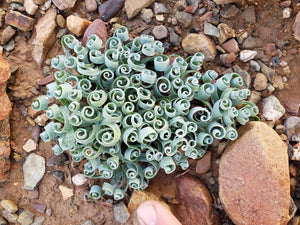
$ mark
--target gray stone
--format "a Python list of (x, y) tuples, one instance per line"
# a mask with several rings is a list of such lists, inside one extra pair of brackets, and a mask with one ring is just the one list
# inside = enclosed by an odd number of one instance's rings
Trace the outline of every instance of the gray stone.
[(125, 224), (128, 219), (130, 215), (126, 206), (123, 202), (119, 202), (119, 203), (113, 205), (113, 207), (114, 217), (116, 221), (123, 224), (124, 222)]
[(28, 210), (26, 210), (22, 212), (19, 216), (17, 221), (22, 225), (31, 225), (33, 221), (34, 214)]
[(281, 118), (284, 114), (286, 112), (284, 107), (282, 106), (280, 102), (274, 95), (270, 95), (269, 97), (263, 99), (263, 113), (262, 117), (267, 120), (276, 121)]
[(96, 225), (90, 220), (86, 220), (85, 222), (80, 225)]
[(42, 178), (45, 172), (45, 159), (42, 157), (34, 153), (32, 153), (27, 157), (25, 162), (23, 166), (24, 176), (24, 188), (27, 190), (34, 190), (35, 187), (39, 182)]
[(63, 171), (54, 171), (53, 174), (54, 177), (61, 182), (64, 182), (65, 178), (64, 173)]
[(243, 62), (247, 62), (254, 58), (257, 54), (257, 52), (253, 50), (242, 50), (240, 53), (240, 58)]
[(88, 12), (93, 12), (97, 10), (97, 4), (96, 0), (85, 0), (86, 8)]
[(48, 158), (47, 161), (47, 165), (48, 167), (59, 166), (63, 166), (65, 161), (68, 159), (66, 158), (65, 154), (61, 154), (63, 155), (54, 155)]
[(187, 3), (186, 0), (178, 0), (178, 2), (177, 0), (174, 8), (178, 10), (178, 11), (182, 11), (187, 7)]
[(170, 43), (175, 46), (179, 46), (181, 41), (182, 40), (180, 36), (176, 34), (174, 30), (171, 28), (167, 29), (169, 30), (170, 38)]
[(233, 70), (234, 72), (239, 74), (242, 78), (244, 82), (244, 85), (241, 86), (241, 88), (245, 88), (249, 89), (250, 87), (251, 82), (251, 78), (250, 74), (246, 71), (244, 70), (240, 70), (242, 69), (238, 66), (236, 64), (233, 68)]
[(17, 219), (18, 219), (18, 215), (14, 213), (11, 213), (5, 210), (2, 210), (2, 217), (6, 219), (9, 223), (16, 223)]
[(155, 14), (157, 14), (168, 13), (169, 11), (166, 6), (162, 3), (154, 2), (154, 4), (153, 9)]
[(260, 72), (260, 67), (259, 63), (253, 60), (250, 60), (250, 65), (253, 70), (258, 72), (259, 70)]
[(286, 129), (286, 134), (289, 140), (289, 141), (296, 142), (300, 142), (300, 117), (294, 116), (292, 116), (285, 120), (284, 125)]
[(57, 34), (56, 37), (59, 38), (60, 38), (66, 34), (67, 34), (68, 30), (67, 28), (62, 28), (64, 29), (60, 29)]
[(2, 33), (1, 44), (2, 45), (6, 44), (11, 38), (15, 35), (16, 31), (12, 26), (7, 26), (3, 31)]
[(15, 47), (15, 43), (14, 39), (11, 39), (7, 44), (3, 45), (3, 48), (8, 52), (9, 52), (13, 51)]
[(176, 19), (181, 23), (182, 23), (185, 28), (189, 27), (189, 26), (191, 23), (192, 22), (192, 18), (193, 18), (191, 14), (185, 12), (181, 12), (177, 11), (175, 15)]
[(220, 37), (220, 33), (218, 28), (211, 24), (206, 21), (204, 21), (204, 34), (211, 36), (214, 36), (218, 38)]
[(258, 61), (258, 62), (260, 66), (261, 72), (265, 74), (267, 77), (268, 81), (272, 83), (273, 78), (275, 74), (275, 70), (274, 70), (270, 68), (260, 61)]
[(153, 17), (153, 11), (150, 9), (143, 9), (141, 12), (141, 19), (146, 23), (150, 23)]
[(166, 38), (168, 36), (168, 32), (167, 28), (163, 25), (158, 25), (160, 26), (154, 26), (153, 31), (152, 29), (152, 33), (156, 39), (160, 40)]
[(11, 10), (15, 11), (19, 9), (18, 8), (22, 6), (21, 4), (17, 3), (12, 3), (10, 4)]
[(198, 12), (200, 16), (204, 14), (206, 11), (206, 9), (207, 8), (203, 7), (199, 9)]
[(43, 225), (44, 221), (45, 221), (45, 217), (35, 217), (35, 219), (33, 223), (30, 225)]

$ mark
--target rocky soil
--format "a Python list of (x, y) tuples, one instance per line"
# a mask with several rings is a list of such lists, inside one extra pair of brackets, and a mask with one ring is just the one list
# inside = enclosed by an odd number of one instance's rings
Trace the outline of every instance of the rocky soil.
[[(300, 74), (300, 1), (259, 0), (108, 0), (5, 0), (0, 2), (0, 45), (0, 131), (0, 225), (17, 223), (22, 225), (53, 224), (61, 225), (76, 224), (137, 224), (135, 217), (135, 209), (143, 200), (152, 199), (163, 202), (183, 224), (286, 224), (295, 225), (300, 224)], [(45, 93), (45, 85), (53, 81), (53, 70), (50, 65), (51, 58), (62, 52), (60, 40), (64, 34), (75, 34), (84, 44), (90, 34), (96, 34), (105, 42), (115, 29), (121, 26), (127, 26), (132, 40), (141, 34), (151, 34), (164, 43), (165, 55), (178, 54), (185, 57), (199, 51), (205, 55), (204, 70), (212, 69), (221, 74), (232, 72), (240, 73), (244, 81), (244, 86), (252, 91), (250, 101), (259, 106), (261, 122), (252, 122), (239, 129), (239, 138), (233, 143), (215, 141), (201, 160), (192, 160), (187, 171), (178, 170), (173, 174), (166, 176), (162, 171), (151, 182), (146, 191), (139, 192), (130, 190), (123, 202), (116, 202), (109, 198), (93, 201), (88, 198), (88, 191), (94, 181), (88, 180), (82, 175), (83, 165), (72, 162), (68, 155), (55, 156), (51, 150), (53, 143), (45, 143), (39, 139), (39, 134), (47, 122), (46, 116), (31, 109), (31, 102), (39, 95)]]

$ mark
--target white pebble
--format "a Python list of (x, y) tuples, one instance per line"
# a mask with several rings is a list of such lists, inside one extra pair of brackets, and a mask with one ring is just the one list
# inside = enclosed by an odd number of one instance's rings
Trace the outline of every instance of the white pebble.
[(291, 8), (284, 8), (283, 13), (283, 18), (290, 18), (292, 10)]
[(36, 144), (32, 139), (31, 139), (27, 140), (27, 141), (23, 146), (23, 150), (27, 151), (25, 152), (30, 152), (36, 150), (37, 145)]
[(83, 174), (76, 174), (76, 175), (72, 177), (72, 181), (76, 186), (80, 186), (86, 183), (87, 179)]
[(247, 62), (254, 58), (257, 54), (257, 52), (253, 50), (244, 50), (240, 52), (240, 58), (243, 62)]

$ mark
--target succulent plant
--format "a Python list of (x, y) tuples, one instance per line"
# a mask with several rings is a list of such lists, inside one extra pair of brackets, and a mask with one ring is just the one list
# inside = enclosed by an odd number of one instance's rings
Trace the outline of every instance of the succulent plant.
[[(56, 81), (47, 85), (47, 95), (38, 97), (31, 105), (36, 110), (46, 110), (46, 115), (53, 120), (44, 127), (45, 131), (41, 133), (41, 137), (45, 142), (55, 139), (57, 144), (53, 148), (54, 153), (58, 155), (67, 150), (72, 156), (73, 161), (77, 162), (84, 161), (84, 176), (92, 178), (100, 178), (105, 180), (102, 185), (93, 185), (90, 191), (90, 198), (97, 199), (105, 194), (111, 196), (116, 200), (122, 199), (128, 187), (138, 190), (146, 189), (151, 178), (155, 177), (161, 167), (167, 174), (172, 173), (178, 165), (184, 170), (188, 168), (190, 159), (195, 159), (203, 157), (209, 145), (216, 139), (224, 139), (233, 140), (237, 138), (236, 123), (244, 124), (251, 119), (255, 119), (259, 108), (246, 100), (250, 93), (248, 89), (239, 89), (243, 84), (242, 78), (236, 73), (226, 74), (218, 78), (218, 73), (212, 70), (200, 73), (204, 55), (200, 52), (185, 59), (178, 55), (167, 56), (163, 54), (164, 50), (163, 45), (160, 41), (155, 41), (153, 37), (148, 35), (142, 35), (129, 42), (129, 34), (124, 26), (115, 31), (113, 37), (109, 38), (102, 53), (103, 42), (95, 35), (90, 36), (85, 47), (72, 35), (67, 35), (62, 38), (62, 44), (66, 56), (60, 55), (52, 59), (52, 66), (57, 69), (55, 76)], [(49, 98), (54, 98), (62, 102), (48, 106)]]

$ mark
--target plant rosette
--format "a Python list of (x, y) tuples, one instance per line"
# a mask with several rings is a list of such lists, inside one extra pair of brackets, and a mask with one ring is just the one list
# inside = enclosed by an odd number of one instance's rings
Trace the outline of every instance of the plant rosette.
[[(236, 73), (226, 74), (220, 77), (217, 72), (210, 70), (200, 73), (204, 57), (203, 53), (197, 53), (185, 59), (178, 55), (172, 56), (174, 60), (170, 63), (170, 57), (165, 55), (163, 45), (160, 41), (155, 41), (153, 36), (142, 35), (129, 42), (129, 34), (124, 26), (115, 31), (113, 36), (106, 41), (104, 54), (100, 49), (104, 46), (100, 38), (95, 35), (90, 35), (85, 48), (73, 35), (65, 35), (61, 40), (65, 55), (59, 55), (51, 60), (52, 66), (58, 70), (54, 74), (56, 81), (47, 85), (47, 95), (39, 96), (31, 106), (36, 110), (45, 110), (48, 118), (53, 120), (46, 125), (40, 136), (45, 141), (55, 140), (56, 144), (52, 149), (57, 156), (67, 150), (72, 156), (72, 160), (76, 162), (84, 161), (84, 176), (91, 178), (98, 178), (106, 180), (91, 187), (90, 194), (91, 199), (98, 199), (104, 195), (112, 196), (116, 200), (121, 200), (129, 187), (138, 190), (146, 189), (151, 178), (155, 177), (161, 167), (168, 174), (173, 173), (177, 166), (184, 170), (189, 167), (189, 159), (197, 159), (203, 157), (209, 145), (216, 139), (235, 140), (238, 135), (236, 129), (236, 123), (244, 125), (250, 120), (257, 119), (258, 109), (253, 103), (246, 101), (251, 92), (247, 89), (239, 89), (243, 84), (242, 78)], [(48, 105), (50, 98), (54, 98), (61, 103)]]

